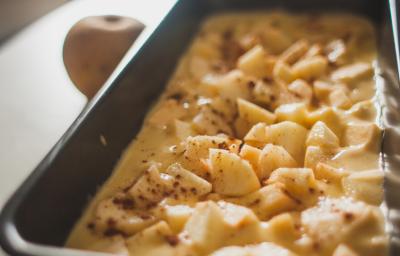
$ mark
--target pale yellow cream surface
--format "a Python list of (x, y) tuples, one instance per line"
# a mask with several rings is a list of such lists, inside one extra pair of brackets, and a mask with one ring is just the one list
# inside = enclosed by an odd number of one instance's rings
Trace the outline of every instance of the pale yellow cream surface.
[(69, 236), (66, 247), (137, 256), (160, 255), (188, 256), (309, 255), (349, 256), (356, 255), (385, 255), (387, 251), (387, 236), (384, 229), (384, 218), (380, 208), (383, 195), (383, 176), (379, 157), (381, 134), (374, 76), (376, 53), (374, 28), (366, 19), (350, 15), (328, 14), (293, 14), (275, 11), (266, 13), (235, 13), (218, 15), (207, 19), (179, 64), (165, 91), (154, 108), (150, 111), (138, 136), (126, 150), (111, 176), (95, 196)]

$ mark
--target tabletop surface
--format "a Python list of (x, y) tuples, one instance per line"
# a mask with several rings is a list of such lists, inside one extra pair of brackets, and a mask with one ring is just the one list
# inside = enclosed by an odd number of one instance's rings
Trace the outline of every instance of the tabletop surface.
[[(0, 121), (1, 125), (0, 142), (0, 210), (11, 194), (43, 158), (76, 118), (87, 103), (86, 97), (77, 90), (69, 79), (62, 61), (62, 48), (65, 36), (73, 24), (84, 17), (94, 15), (121, 15), (136, 18), (148, 27), (158, 22), (173, 3), (173, 0), (149, 0), (145, 1), (135, 0), (76, 0), (64, 5), (33, 23), (0, 47)], [(0, 251), (0, 255), (5, 254)]]

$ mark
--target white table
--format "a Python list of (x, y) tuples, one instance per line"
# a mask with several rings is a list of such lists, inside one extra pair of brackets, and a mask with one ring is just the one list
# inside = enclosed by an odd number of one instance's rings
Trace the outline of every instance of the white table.
[(62, 60), (62, 47), (64, 39), (70, 27), (81, 18), (92, 15), (104, 15), (109, 14), (129, 16), (137, 19), (149, 27), (159, 21), (175, 0), (76, 0), (68, 3), (42, 18), (19, 33), (0, 48), (0, 123), (1, 127), (0, 140), (0, 209), (11, 194), (48, 152), (75, 119), (87, 102), (86, 98), (74, 87), (65, 70)]

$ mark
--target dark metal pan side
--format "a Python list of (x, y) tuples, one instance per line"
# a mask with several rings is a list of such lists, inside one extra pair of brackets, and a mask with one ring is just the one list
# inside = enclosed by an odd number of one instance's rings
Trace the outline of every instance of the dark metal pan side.
[(400, 151), (400, 131), (399, 127), (400, 121), (400, 101), (399, 63), (399, 41), (397, 13), (398, 4), (398, 0), (389, 0), (385, 10), (384, 21), (381, 28), (379, 38), (379, 56), (378, 60), (380, 69), (380, 74), (376, 77), (380, 91), (380, 100), (382, 108), (381, 118), (383, 127), (385, 128), (382, 150), (382, 161), (385, 172), (385, 202), (387, 222), (387, 226), (390, 236), (390, 255), (400, 255), (400, 202), (399, 198), (400, 192), (400, 159), (399, 155)]
[[(257, 9), (274, 9), (279, 8), (297, 11), (343, 11), (365, 15), (378, 25), (382, 24), (383, 12), (386, 2), (377, 0), (366, 1), (362, 0), (322, 0), (306, 0), (302, 1), (290, 0), (201, 0), (181, 0), (174, 7), (158, 28), (133, 49), (127, 58), (131, 58), (124, 68), (114, 77), (107, 84), (77, 119), (71, 127), (8, 202), (0, 216), (0, 243), (6, 251), (13, 255), (89, 255), (89, 252), (81, 253), (59, 248), (63, 243), (74, 223), (79, 217), (88, 201), (88, 196), (94, 194), (99, 186), (106, 180), (123, 151), (139, 130), (146, 112), (163, 89), (179, 58), (189, 43), (199, 24), (207, 15), (217, 12), (236, 10)], [(393, 32), (385, 22), (385, 36), (392, 37), (383, 41), (393, 43)], [(398, 76), (397, 70), (382, 53), (382, 61)], [(395, 48), (382, 47), (393, 57)], [(99, 139), (101, 135), (107, 139), (107, 146), (103, 146)]]

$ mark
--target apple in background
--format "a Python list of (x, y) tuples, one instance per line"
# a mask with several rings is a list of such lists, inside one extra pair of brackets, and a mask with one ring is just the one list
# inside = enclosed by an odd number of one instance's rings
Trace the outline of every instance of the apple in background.
[(77, 88), (90, 99), (94, 96), (110, 75), (130, 47), (140, 34), (144, 27), (142, 23), (132, 18), (117, 16), (93, 16), (84, 18), (76, 23), (69, 31), (66, 37), (63, 48), (63, 58), (66, 69), (71, 79)]

